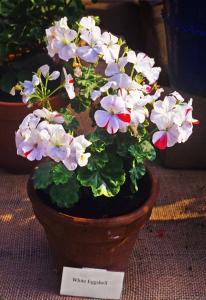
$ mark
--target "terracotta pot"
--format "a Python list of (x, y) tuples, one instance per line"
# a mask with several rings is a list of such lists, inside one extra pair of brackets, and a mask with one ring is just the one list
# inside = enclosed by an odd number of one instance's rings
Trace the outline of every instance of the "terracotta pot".
[[(24, 103), (8, 102), (4, 102), (0, 101), (0, 139), (1, 143), (0, 152), (0, 167), (12, 173), (20, 174), (29, 173), (33, 169), (37, 162), (31, 162), (19, 156), (18, 157), (16, 153), (15, 136), (15, 132), (18, 128), (22, 121), (24, 117), (33, 111), (38, 106), (34, 106), (32, 109), (28, 109)], [(59, 96), (54, 96), (51, 101), (53, 109), (58, 109), (65, 106), (65, 100)]]
[(61, 272), (63, 266), (78, 267), (103, 268), (108, 270), (125, 271), (131, 253), (139, 231), (145, 224), (148, 220), (151, 214), (152, 208), (157, 197), (158, 191), (158, 184), (156, 176), (149, 169), (148, 184), (148, 188), (150, 191), (148, 198), (140, 208), (130, 213), (116, 217), (97, 219), (81, 218), (61, 213), (43, 203), (33, 187), (31, 176), (28, 182), (28, 194), (32, 203), (33, 209), (36, 216), (39, 221), (44, 228), (49, 244), (53, 254), (56, 265), (58, 271)]

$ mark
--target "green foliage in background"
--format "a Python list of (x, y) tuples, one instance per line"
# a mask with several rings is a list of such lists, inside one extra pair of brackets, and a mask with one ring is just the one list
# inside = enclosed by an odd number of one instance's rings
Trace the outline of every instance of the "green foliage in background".
[[(6, 92), (9, 92), (11, 88), (17, 81), (26, 79), (30, 73), (39, 67), (38, 56), (45, 46), (44, 40), (45, 38), (45, 29), (50, 27), (54, 21), (57, 21), (66, 15), (68, 18), (68, 25), (72, 26), (73, 23), (84, 15), (85, 8), (81, 0), (4, 0), (0, 0), (0, 66), (2, 66), (0, 72), (0, 88)], [(10, 62), (8, 59), (11, 54), (15, 56), (15, 60)], [(27, 67), (23, 66), (22, 57), (23, 61), (28, 60)], [(35, 65), (34, 69), (30, 67), (30, 61)], [(32, 52), (33, 56), (29, 55), (29, 59), (27, 56), (27, 52)], [(96, 1), (90, 0), (95, 3)]]

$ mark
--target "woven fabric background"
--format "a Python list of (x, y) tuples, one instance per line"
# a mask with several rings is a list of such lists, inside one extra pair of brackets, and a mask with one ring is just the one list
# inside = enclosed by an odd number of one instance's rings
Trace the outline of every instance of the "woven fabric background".
[[(154, 166), (160, 180), (160, 193), (150, 221), (140, 234), (131, 258), (125, 278), (122, 300), (206, 300), (206, 294), (206, 171), (193, 171), (167, 170), (160, 167)], [(0, 171), (0, 300), (7, 300), (67, 300), (75, 299), (71, 297), (58, 296), (60, 284), (57, 278), (46, 239), (42, 228), (34, 217), (26, 191), (27, 175), (13, 175)]]

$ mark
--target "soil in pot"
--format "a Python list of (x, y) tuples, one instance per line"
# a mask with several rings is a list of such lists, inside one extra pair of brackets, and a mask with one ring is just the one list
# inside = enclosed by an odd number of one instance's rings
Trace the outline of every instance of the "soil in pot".
[[(147, 222), (151, 214), (152, 208), (157, 196), (158, 190), (157, 178), (150, 170), (147, 175), (141, 182), (141, 186), (139, 192), (135, 194), (132, 202), (129, 198), (128, 194), (122, 191), (122, 199), (112, 205), (112, 201), (118, 201), (113, 198), (109, 200), (105, 199), (110, 205), (100, 203), (100, 199), (96, 201), (96, 206), (93, 207), (95, 199), (87, 199), (85, 192), (79, 205), (80, 213), (77, 206), (70, 210), (70, 216), (64, 211), (57, 211), (54, 207), (48, 206), (48, 199), (41, 193), (34, 190), (31, 177), (28, 183), (28, 194), (32, 203), (33, 209), (36, 216), (44, 228), (55, 262), (58, 271), (61, 272), (63, 266), (78, 267), (100, 268), (117, 271), (125, 271), (128, 263), (128, 259), (131, 253), (139, 231)], [(88, 202), (91, 209), (86, 206)]]
[(130, 183), (128, 180), (122, 188), (120, 192), (117, 196), (113, 197), (103, 197), (105, 196), (98, 197), (94, 197), (90, 189), (85, 188), (81, 188), (80, 193), (80, 201), (71, 208), (67, 209), (62, 209), (51, 203), (50, 197), (45, 191), (41, 190), (37, 190), (37, 193), (42, 202), (57, 211), (71, 216), (82, 218), (89, 218), (93, 219), (104, 218), (108, 218), (115, 217), (129, 213), (140, 208), (143, 204), (149, 197), (151, 186), (150, 179), (147, 173), (139, 182), (139, 190), (135, 194), (131, 194), (130, 189)]

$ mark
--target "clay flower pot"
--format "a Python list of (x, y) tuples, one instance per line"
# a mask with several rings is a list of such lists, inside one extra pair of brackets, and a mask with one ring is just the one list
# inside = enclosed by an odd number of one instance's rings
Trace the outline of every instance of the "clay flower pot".
[[(24, 117), (39, 107), (35, 106), (29, 109), (27, 108), (26, 104), (22, 103), (12, 102), (8, 102), (0, 101), (0, 139), (1, 143), (0, 150), (0, 167), (9, 172), (19, 174), (29, 173), (33, 169), (36, 164), (25, 159), (19, 156), (18, 157), (16, 153), (15, 136), (15, 132), (18, 128), (24, 118)], [(51, 101), (52, 108), (55, 110), (65, 106), (65, 100), (59, 96), (54, 96)]]
[(36, 216), (39, 221), (44, 228), (49, 244), (53, 254), (56, 265), (58, 271), (61, 272), (63, 266), (78, 267), (103, 268), (108, 270), (125, 271), (131, 253), (139, 231), (147, 222), (151, 214), (152, 208), (157, 197), (158, 191), (158, 185), (157, 178), (150, 169), (148, 169), (146, 182), (147, 192), (149, 196), (140, 208), (129, 213), (116, 217), (96, 219), (76, 217), (59, 212), (43, 203), (35, 189), (34, 190), (31, 176), (28, 182), (28, 194), (32, 203), (33, 209)]

